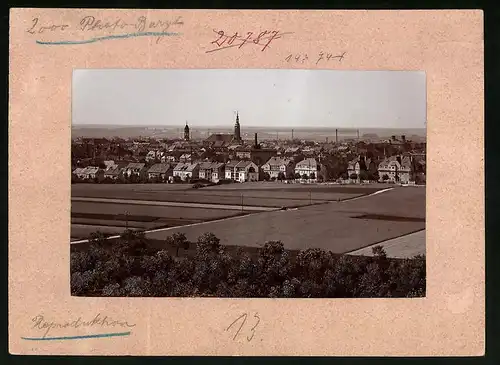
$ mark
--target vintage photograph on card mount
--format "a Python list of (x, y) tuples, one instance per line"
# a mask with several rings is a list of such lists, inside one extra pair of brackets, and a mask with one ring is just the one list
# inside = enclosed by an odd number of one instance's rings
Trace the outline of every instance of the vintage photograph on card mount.
[(152, 70), (146, 69), (79, 69), (73, 71), (72, 99), (70, 276), (73, 296), (141, 297), (322, 298), (409, 298), (426, 296), (426, 243), (425, 239), (426, 177), (426, 72), (408, 71), (364, 71), (249, 69)]

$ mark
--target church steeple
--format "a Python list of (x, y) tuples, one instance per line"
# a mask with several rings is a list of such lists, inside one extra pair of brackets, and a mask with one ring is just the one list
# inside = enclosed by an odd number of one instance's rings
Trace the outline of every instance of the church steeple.
[(184, 130), (184, 140), (189, 141), (190, 137), (190, 130), (187, 122), (186, 120), (186, 124)]
[(239, 113), (237, 112), (235, 125), (234, 128), (234, 137), (235, 141), (241, 141), (241, 135), (239, 119)]

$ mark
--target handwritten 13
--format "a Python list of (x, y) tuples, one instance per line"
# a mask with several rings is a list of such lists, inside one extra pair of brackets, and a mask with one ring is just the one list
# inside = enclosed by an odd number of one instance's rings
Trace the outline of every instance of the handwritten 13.
[(217, 38), (210, 43), (216, 47), (205, 52), (209, 53), (235, 47), (242, 48), (246, 44), (253, 44), (261, 47), (262, 52), (268, 48), (272, 42), (283, 37), (284, 35), (293, 33), (292, 32), (282, 33), (276, 30), (269, 31), (267, 30), (258, 33), (250, 32), (246, 32), (246, 35), (241, 35), (237, 32), (229, 35), (222, 30), (212, 30), (217, 34)]
[[(236, 330), (234, 335), (232, 339), (234, 342), (244, 327), (247, 334), (246, 339), (249, 343), (253, 339), (255, 335), (255, 331), (261, 320), (258, 313), (254, 313), (253, 320), (254, 323), (249, 325), (245, 327), (248, 318), (248, 313), (244, 313), (237, 318), (227, 327), (225, 331), (229, 331), (234, 327)], [(239, 322), (239, 328), (235, 326)]]

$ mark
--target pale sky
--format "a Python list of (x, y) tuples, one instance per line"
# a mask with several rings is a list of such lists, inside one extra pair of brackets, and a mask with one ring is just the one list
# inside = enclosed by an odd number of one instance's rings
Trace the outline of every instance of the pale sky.
[(404, 128), (425, 128), (426, 116), (426, 83), (425, 72), (405, 71), (345, 71), (323, 70), (249, 69), (179, 70), (103, 69), (97, 70), (75, 70), (73, 74), (72, 114), (73, 124), (84, 125), (96, 124), (141, 126), (182, 125), (187, 121), (191, 127), (227, 126), (231, 128), (234, 124), (235, 111), (239, 110), (241, 126), (264, 127)]

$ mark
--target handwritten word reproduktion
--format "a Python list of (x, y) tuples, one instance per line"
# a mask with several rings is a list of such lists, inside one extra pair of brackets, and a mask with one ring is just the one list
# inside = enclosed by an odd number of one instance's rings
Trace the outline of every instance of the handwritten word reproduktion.
[(43, 315), (38, 315), (32, 319), (33, 325), (32, 329), (43, 331), (41, 339), (42, 338), (48, 337), (50, 330), (71, 328), (76, 329), (83, 327), (115, 327), (128, 328), (135, 327), (135, 324), (129, 324), (127, 321), (115, 320), (107, 316), (102, 317), (99, 312), (96, 316), (88, 320), (84, 320), (80, 317), (74, 320), (57, 322), (56, 321), (46, 320)]

